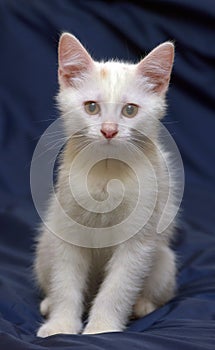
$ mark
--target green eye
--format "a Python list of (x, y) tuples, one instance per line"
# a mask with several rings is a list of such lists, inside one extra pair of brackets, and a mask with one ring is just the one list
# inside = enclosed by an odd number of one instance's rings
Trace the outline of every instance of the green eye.
[(99, 113), (100, 111), (100, 107), (98, 103), (94, 101), (88, 101), (84, 103), (85, 111), (90, 115), (95, 115)]
[(129, 118), (133, 118), (135, 115), (136, 117), (136, 115), (138, 111), (138, 106), (134, 104), (128, 103), (130, 104), (126, 104), (122, 109), (122, 113), (125, 117)]

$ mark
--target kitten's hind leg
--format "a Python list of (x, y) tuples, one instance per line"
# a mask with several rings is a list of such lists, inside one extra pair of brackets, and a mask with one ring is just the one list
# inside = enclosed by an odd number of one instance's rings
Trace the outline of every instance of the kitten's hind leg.
[(175, 264), (175, 256), (171, 249), (166, 246), (162, 246), (157, 253), (156, 258), (155, 264), (152, 269), (151, 273), (146, 279), (144, 283), (144, 288), (142, 292), (138, 298), (133, 311), (134, 317), (139, 318), (144, 316), (153, 311), (167, 302), (174, 296), (175, 286), (175, 275), (176, 271)]
[(48, 297), (47, 297), (43, 299), (40, 304), (40, 312), (42, 316), (48, 316), (49, 312), (50, 305), (50, 301)]
[(48, 253), (50, 251), (50, 247), (52, 247), (52, 237), (50, 232), (44, 227), (41, 229), (41, 233), (37, 239), (36, 253), (34, 267), (34, 272), (37, 283), (40, 289), (43, 293), (45, 295), (47, 295), (50, 282), (50, 278), (52, 262), (52, 259)]

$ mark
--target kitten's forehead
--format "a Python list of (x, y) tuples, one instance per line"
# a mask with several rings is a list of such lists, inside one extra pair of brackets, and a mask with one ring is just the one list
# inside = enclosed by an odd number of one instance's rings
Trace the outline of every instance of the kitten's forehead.
[(123, 63), (116, 61), (109, 61), (105, 62), (99, 63), (97, 65), (98, 75), (99, 73), (98, 79), (100, 80), (101, 86), (108, 100), (113, 102), (121, 96), (122, 98), (123, 90), (127, 90), (131, 82), (134, 75), (134, 64), (129, 64)]
[(106, 62), (102, 62), (97, 64), (98, 69), (100, 74), (101, 79), (106, 80), (122, 79), (124, 78), (133, 72), (134, 68), (135, 65), (117, 61), (108, 61)]

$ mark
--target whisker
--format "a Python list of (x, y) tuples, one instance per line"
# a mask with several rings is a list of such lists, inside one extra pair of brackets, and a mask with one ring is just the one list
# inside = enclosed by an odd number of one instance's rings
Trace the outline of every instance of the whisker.
[(58, 118), (57, 117), (53, 117), (53, 118), (38, 120), (39, 121), (35, 121), (35, 123), (41, 123), (49, 121), (54, 121)]
[(59, 144), (63, 142), (64, 143), (68, 141), (68, 137), (64, 137), (60, 138), (56, 139), (56, 138), (52, 140), (49, 140), (45, 146), (50, 146), (48, 145), (59, 143)]
[(174, 124), (179, 123), (179, 121), (162, 121), (162, 124)]
[(59, 131), (55, 131), (44, 134), (47, 136), (57, 135), (60, 134), (65, 135), (65, 132), (63, 131), (57, 130)]

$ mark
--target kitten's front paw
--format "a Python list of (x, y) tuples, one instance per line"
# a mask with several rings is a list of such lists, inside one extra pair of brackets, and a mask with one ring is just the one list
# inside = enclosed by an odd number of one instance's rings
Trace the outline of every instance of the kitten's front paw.
[(39, 329), (37, 333), (37, 336), (40, 337), (46, 337), (57, 334), (61, 333), (64, 334), (76, 334), (80, 333), (82, 329), (82, 325), (81, 322), (76, 321), (78, 322), (72, 324), (72, 322), (70, 323), (65, 323), (65, 321), (61, 320), (53, 320), (51, 319), (44, 323)]
[(107, 333), (116, 332), (120, 332), (123, 330), (117, 329), (104, 329), (92, 328), (92, 329), (90, 328), (85, 330), (84, 330), (82, 334), (87, 335), (94, 334)]
[(85, 328), (82, 334), (96, 334), (103, 333), (116, 332), (120, 332), (124, 329), (121, 328), (109, 325), (100, 323), (91, 323), (93, 324), (88, 324)]

